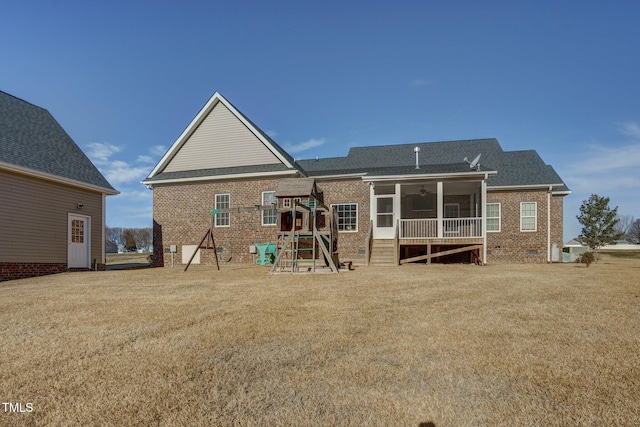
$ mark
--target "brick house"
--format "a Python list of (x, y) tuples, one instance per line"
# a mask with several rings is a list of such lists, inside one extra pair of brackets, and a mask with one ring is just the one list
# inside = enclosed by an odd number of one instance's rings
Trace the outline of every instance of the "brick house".
[(105, 212), (106, 196), (118, 194), (93, 164), (47, 110), (0, 91), (0, 200), (0, 281), (50, 274), (73, 270), (105, 269)]
[[(154, 236), (154, 265), (163, 266), (192, 254), (202, 235), (211, 227), (217, 243), (219, 256), (232, 262), (253, 263), (255, 258), (250, 249), (255, 243), (274, 241), (277, 215), (267, 209), (232, 211), (235, 207), (265, 206), (273, 203), (278, 180), (282, 178), (313, 177), (324, 196), (324, 203), (334, 208), (337, 215), (340, 260), (363, 264), (397, 265), (412, 262), (539, 263), (561, 261), (562, 239), (563, 199), (570, 191), (552, 167), (546, 164), (535, 151), (504, 151), (496, 139), (435, 142), (351, 148), (347, 156), (297, 161), (222, 96), (216, 92), (178, 138), (143, 182), (153, 190)], [(216, 260), (212, 251), (201, 251), (199, 262), (209, 265)], [(217, 208), (225, 211), (212, 216), (211, 211)]]

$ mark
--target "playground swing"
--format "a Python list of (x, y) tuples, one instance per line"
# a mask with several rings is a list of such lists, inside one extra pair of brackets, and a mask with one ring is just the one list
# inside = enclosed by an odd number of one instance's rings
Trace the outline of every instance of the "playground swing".
[[(215, 240), (213, 233), (214, 225), (213, 221), (216, 215), (220, 213), (239, 212), (261, 211), (274, 209), (274, 206), (268, 205), (256, 205), (252, 207), (245, 207), (218, 209), (211, 210), (211, 223), (210, 227), (205, 234), (198, 245), (197, 245), (184, 270), (186, 272), (196, 255), (199, 249), (214, 249), (216, 266), (217, 270), (220, 270), (218, 255)], [(268, 242), (264, 243), (254, 243), (259, 256), (256, 260), (256, 264), (263, 265), (267, 265), (272, 264), (275, 258), (277, 247), (277, 243)], [(206, 239), (206, 246), (203, 245)], [(224, 260), (221, 261), (228, 262)]]

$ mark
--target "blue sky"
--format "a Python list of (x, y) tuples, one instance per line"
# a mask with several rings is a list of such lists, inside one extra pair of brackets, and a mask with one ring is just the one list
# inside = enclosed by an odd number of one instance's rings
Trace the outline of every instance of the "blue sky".
[(107, 198), (107, 222), (109, 226), (146, 227), (152, 224), (152, 193), (140, 182), (216, 90), (224, 96), (296, 158), (344, 156), (354, 146), (497, 137), (505, 150), (535, 149), (560, 175), (574, 192), (565, 199), (565, 241), (579, 234), (578, 207), (592, 193), (608, 196), (621, 214), (640, 217), (640, 57), (638, 53), (640, 2), (568, 1), (495, 2), (459, 1), (372, 1), (166, 2), (117, 1), (101, 2), (43, 0), (4, 3), (0, 28), (0, 89), (49, 110), (122, 195)]

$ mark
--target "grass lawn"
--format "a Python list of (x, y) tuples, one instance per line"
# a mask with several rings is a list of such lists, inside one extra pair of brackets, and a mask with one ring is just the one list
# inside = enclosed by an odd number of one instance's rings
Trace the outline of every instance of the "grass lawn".
[(600, 251), (601, 254), (607, 255), (613, 257), (620, 258), (635, 259), (639, 259), (640, 261), (640, 250), (611, 250), (607, 251)]
[(582, 264), (469, 266), (463, 265), (409, 265), (388, 268), (362, 267), (336, 275), (269, 275), (266, 267), (223, 265), (220, 269), (195, 265), (184, 273), (182, 267), (98, 272), (69, 273), (0, 283), (0, 400), (32, 406), (32, 412), (14, 413), (0, 410), (0, 426), (47, 425), (156, 425), (339, 426), (343, 425), (404, 426), (552, 425), (640, 425), (640, 260), (606, 257), (587, 268)]
[(106, 264), (109, 265), (124, 264), (128, 264), (149, 263), (148, 257), (152, 254), (149, 252), (138, 253), (136, 252), (130, 252), (127, 253), (106, 254)]

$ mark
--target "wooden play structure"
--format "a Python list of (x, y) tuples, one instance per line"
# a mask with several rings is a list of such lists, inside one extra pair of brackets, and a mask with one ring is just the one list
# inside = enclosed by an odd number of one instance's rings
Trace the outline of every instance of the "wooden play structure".
[[(287, 272), (293, 273), (306, 272), (331, 272), (338, 273), (339, 264), (338, 251), (337, 213), (323, 203), (323, 194), (318, 190), (314, 178), (280, 179), (276, 193), (277, 230), (274, 241), (254, 244), (257, 253), (256, 264), (263, 265), (273, 264), (270, 273)], [(249, 207), (240, 207), (211, 210), (211, 225), (195, 249), (184, 270), (187, 270), (200, 249), (212, 249), (215, 254), (216, 269), (220, 270), (214, 234), (213, 218), (218, 213), (260, 211), (274, 209), (274, 205), (256, 205)]]
[(329, 272), (338, 273), (339, 264), (338, 253), (338, 236), (335, 210), (323, 204), (323, 194), (318, 190), (314, 178), (292, 178), (280, 180), (275, 194), (277, 202), (277, 254), (270, 273), (285, 272), (295, 273), (306, 272)]

